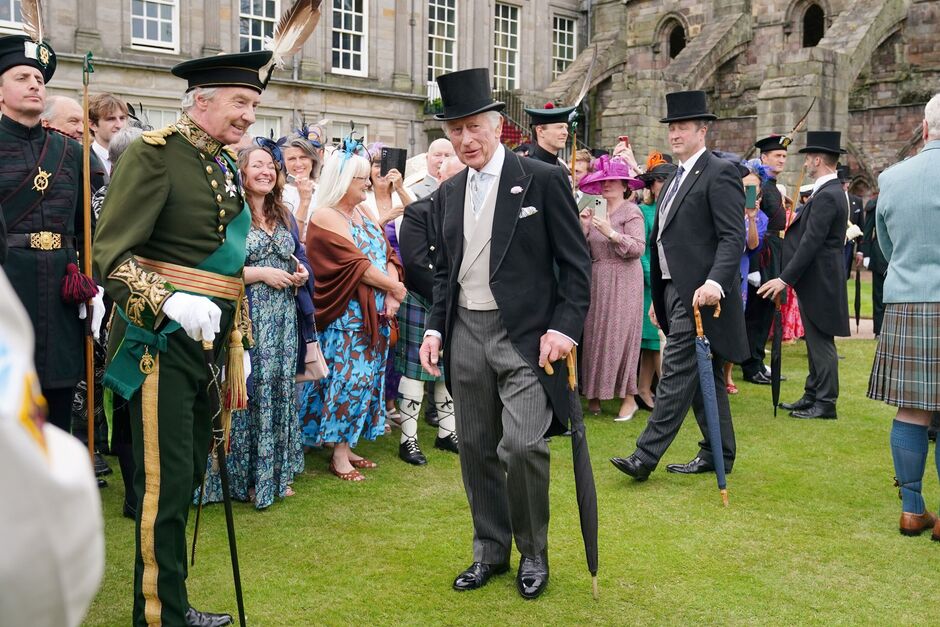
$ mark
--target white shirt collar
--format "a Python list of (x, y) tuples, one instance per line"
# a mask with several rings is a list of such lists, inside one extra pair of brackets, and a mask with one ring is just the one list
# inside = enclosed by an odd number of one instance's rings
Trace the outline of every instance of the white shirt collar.
[[(490, 159), (479, 172), (495, 177), (500, 176), (504, 162), (506, 149), (501, 143)], [(468, 166), (469, 174), (468, 180), (479, 171)]]
[(819, 190), (821, 186), (830, 181), (838, 178), (838, 174), (836, 172), (832, 172), (832, 173), (824, 175), (816, 179), (814, 183), (813, 192), (811, 193), (815, 194)]
[(683, 168), (684, 173), (687, 174), (693, 168), (695, 164), (698, 160), (706, 151), (707, 147), (703, 146), (702, 148), (695, 153), (687, 160), (679, 163), (679, 166)]

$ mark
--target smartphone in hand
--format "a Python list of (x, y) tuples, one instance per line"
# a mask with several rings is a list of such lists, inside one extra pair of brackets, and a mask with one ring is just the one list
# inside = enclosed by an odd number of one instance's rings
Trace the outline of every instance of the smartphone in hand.
[(602, 219), (607, 219), (607, 200), (603, 197), (595, 199), (593, 207), (593, 214), (598, 217)]

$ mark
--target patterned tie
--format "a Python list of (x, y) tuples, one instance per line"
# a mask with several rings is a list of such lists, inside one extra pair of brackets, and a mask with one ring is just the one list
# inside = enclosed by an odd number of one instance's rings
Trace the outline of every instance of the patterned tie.
[(682, 166), (679, 166), (677, 170), (676, 175), (662, 202), (660, 211), (663, 217), (665, 217), (670, 207), (670, 204), (678, 190), (680, 186), (684, 170)]
[(476, 172), (471, 176), (470, 183), (472, 210), (475, 218), (478, 217), (483, 205), (485, 193), (483, 185), (488, 175), (481, 172)]

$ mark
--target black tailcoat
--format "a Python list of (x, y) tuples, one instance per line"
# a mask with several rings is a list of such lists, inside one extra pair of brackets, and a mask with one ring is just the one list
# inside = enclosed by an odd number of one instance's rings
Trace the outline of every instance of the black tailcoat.
[(405, 270), (405, 284), (408, 290), (416, 293), (428, 301), (432, 301), (437, 245), (437, 222), (434, 206), (436, 191), (412, 203), (405, 208), (398, 239), (402, 262)]

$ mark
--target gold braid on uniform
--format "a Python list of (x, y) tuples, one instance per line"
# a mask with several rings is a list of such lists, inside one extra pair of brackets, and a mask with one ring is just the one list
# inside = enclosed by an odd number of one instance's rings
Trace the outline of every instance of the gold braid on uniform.
[(168, 284), (161, 275), (143, 270), (133, 258), (128, 258), (109, 273), (108, 278), (120, 281), (126, 284), (131, 293), (127, 300), (124, 308), (129, 320), (137, 326), (144, 326), (143, 315), (148, 306), (155, 317), (159, 311), (164, 301), (172, 294), (173, 290), (168, 288)]
[(162, 146), (166, 145), (166, 140), (165, 138), (177, 131), (175, 124), (172, 124), (161, 129), (142, 132), (142, 140), (149, 145)]
[(170, 125), (196, 148), (215, 157), (219, 156), (223, 148), (223, 144), (211, 136), (194, 122), (187, 114), (183, 113), (174, 125)]

